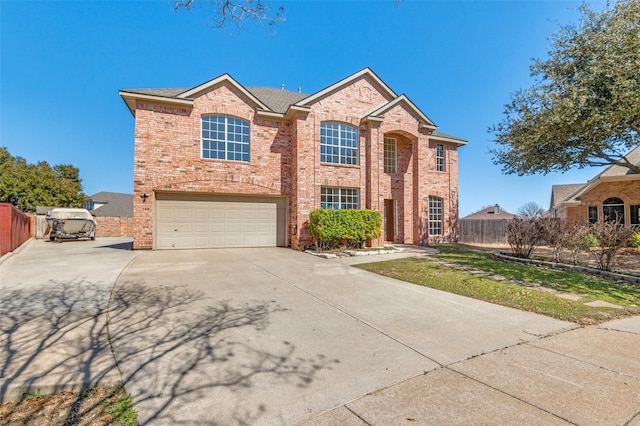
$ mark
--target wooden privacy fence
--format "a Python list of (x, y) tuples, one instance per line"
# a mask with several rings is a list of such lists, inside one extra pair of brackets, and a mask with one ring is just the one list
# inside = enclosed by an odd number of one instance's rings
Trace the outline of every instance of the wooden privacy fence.
[(30, 217), (11, 204), (7, 203), (0, 203), (0, 256), (13, 251), (31, 237), (30, 230), (31, 222)]
[(493, 220), (477, 219), (461, 219), (459, 222), (459, 241), (462, 243), (500, 244), (506, 244), (507, 240), (506, 236), (507, 224), (511, 221), (506, 219)]

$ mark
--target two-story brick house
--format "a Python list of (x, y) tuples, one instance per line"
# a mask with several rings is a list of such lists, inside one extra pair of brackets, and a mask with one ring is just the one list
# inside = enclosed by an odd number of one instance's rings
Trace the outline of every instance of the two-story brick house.
[(424, 244), (430, 241), (453, 239), (457, 233), (458, 159), (457, 149), (467, 141), (437, 132), (437, 126), (404, 95), (397, 95), (370, 69), (366, 68), (312, 95), (270, 88), (243, 86), (227, 74), (189, 89), (121, 89), (120, 94), (135, 118), (134, 183), (134, 248), (143, 249), (279, 246), (302, 247), (309, 243), (308, 224), (310, 211), (319, 208), (364, 208), (378, 210), (384, 218), (383, 236), (374, 245), (386, 242)]

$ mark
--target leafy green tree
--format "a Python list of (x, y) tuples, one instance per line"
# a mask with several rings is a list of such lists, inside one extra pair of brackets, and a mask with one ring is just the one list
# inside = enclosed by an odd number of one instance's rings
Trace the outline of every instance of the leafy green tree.
[(0, 147), (0, 202), (7, 202), (12, 204), (24, 211), (32, 212), (39, 206), (80, 207), (86, 197), (82, 192), (82, 187), (78, 169), (71, 165), (58, 165), (51, 167), (48, 163), (43, 161), (36, 164), (28, 164), (24, 158), (12, 156), (5, 147)]
[(640, 0), (628, 0), (609, 5), (602, 12), (596, 13), (585, 5), (581, 6), (581, 19), (578, 25), (561, 27), (551, 38), (551, 46), (546, 60), (534, 59), (530, 74), (537, 79), (531, 88), (510, 94), (511, 101), (505, 108), (503, 121), (490, 129), (499, 147), (491, 150), (496, 164), (502, 164), (505, 173), (522, 175), (567, 170), (572, 167), (599, 166), (617, 164), (640, 174), (640, 165), (631, 163), (624, 155), (640, 143)]

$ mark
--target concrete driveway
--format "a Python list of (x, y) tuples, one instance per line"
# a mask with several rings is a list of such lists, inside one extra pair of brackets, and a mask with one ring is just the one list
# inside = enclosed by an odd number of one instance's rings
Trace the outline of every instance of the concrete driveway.
[(248, 249), (148, 252), (131, 252), (129, 239), (99, 239), (94, 242), (64, 242), (30, 241), (14, 255), (0, 259), (0, 317), (1, 401), (16, 398), (25, 390), (47, 393), (124, 380), (127, 392), (131, 393), (142, 424), (232, 425), (237, 424), (289, 425), (490, 424), (604, 424), (640, 426), (640, 316), (588, 328), (392, 280), (353, 268), (348, 264), (406, 255), (393, 255), (362, 259), (322, 259), (285, 249)]
[[(408, 284), (352, 268), (343, 261), (318, 258), (291, 250), (275, 248), (144, 252), (119, 277), (111, 304), (110, 333), (127, 391), (131, 393), (142, 424), (263, 424), (267, 425), (294, 424), (336, 407), (331, 413), (312, 419), (319, 424), (367, 424), (345, 403), (364, 404), (366, 395), (425, 377), (470, 358), (573, 329), (573, 324)], [(508, 402), (504, 412), (524, 410), (523, 419), (544, 422), (555, 417), (491, 390)], [(366, 408), (367, 413), (383, 412), (392, 415), (388, 401)], [(395, 424), (408, 422), (399, 418), (374, 421), (368, 424)], [(464, 384), (466, 375), (459, 373), (448, 389)], [(424, 390), (416, 387), (415, 393), (423, 396)], [(468, 395), (479, 389), (469, 388)]]
[(114, 384), (121, 380), (107, 341), (106, 314), (110, 293), (120, 272), (139, 253), (131, 251), (131, 238), (98, 238), (94, 241), (71, 240), (60, 243), (43, 240), (30, 240), (13, 253), (3, 256), (0, 265), (0, 402), (19, 399), (23, 392), (40, 390), (43, 395), (63, 390), (76, 390), (99, 383)]

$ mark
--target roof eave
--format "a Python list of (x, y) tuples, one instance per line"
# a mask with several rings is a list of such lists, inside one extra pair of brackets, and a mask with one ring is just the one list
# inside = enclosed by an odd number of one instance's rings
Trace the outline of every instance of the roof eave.
[(138, 100), (142, 100), (151, 102), (175, 105), (192, 108), (193, 106), (193, 99), (182, 99), (137, 93), (120, 90), (119, 94), (127, 105), (131, 113), (135, 116), (136, 104)]
[(307, 114), (311, 111), (311, 108), (307, 106), (302, 106), (295, 104), (294, 105), (290, 105), (287, 111), (284, 115), (285, 119), (292, 120), (298, 113)]
[(273, 119), (286, 120), (286, 118), (284, 114), (271, 111), (267, 111), (259, 109), (255, 112), (257, 117)]
[(465, 140), (458, 139), (446, 137), (445, 136), (433, 135), (433, 134), (428, 137), (431, 139), (448, 143), (451, 143), (459, 146), (463, 146), (468, 144), (469, 143)]
[(177, 98), (191, 98), (198, 94), (211, 88), (225, 81), (229, 83), (246, 96), (259, 107), (257, 108), (264, 111), (272, 111), (270, 108), (256, 97), (243, 86), (234, 79), (229, 74), (225, 73), (225, 74), (201, 84), (178, 95)]
[[(573, 195), (567, 201), (562, 203), (562, 204), (574, 202), (573, 200), (578, 198), (582, 195), (587, 192), (601, 183), (606, 182), (626, 181), (635, 180), (640, 180), (640, 174), (630, 174), (632, 175), (614, 176), (604, 176), (600, 175), (587, 182), (587, 184), (577, 192)], [(574, 201), (577, 202), (579, 206), (579, 201)]]

